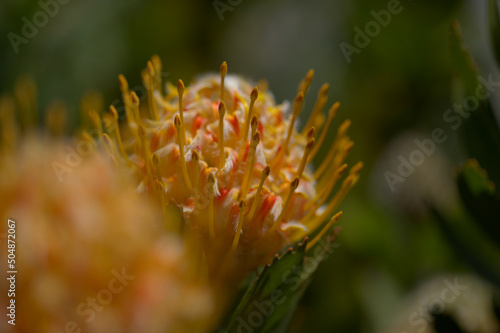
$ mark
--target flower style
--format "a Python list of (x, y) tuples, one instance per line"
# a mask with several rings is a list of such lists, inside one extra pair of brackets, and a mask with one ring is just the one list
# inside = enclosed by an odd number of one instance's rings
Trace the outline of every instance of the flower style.
[[(105, 116), (105, 123), (114, 124), (114, 140), (110, 145), (110, 151), (117, 160), (127, 164), (137, 175), (139, 182), (138, 191), (156, 196), (165, 211), (177, 207), (183, 219), (182, 226), (166, 220), (167, 228), (187, 231), (210, 277), (240, 278), (260, 265), (267, 263), (281, 248), (299, 241), (309, 235), (317, 235), (309, 244), (310, 249), (340, 217), (341, 213), (334, 214), (345, 195), (358, 180), (362, 163), (354, 165), (342, 182), (338, 184), (348, 168), (344, 161), (353, 144), (346, 133), (350, 125), (349, 119), (341, 124), (325, 158), (314, 172), (310, 165), (326, 138), (340, 103), (333, 104), (326, 117), (321, 113), (327, 102), (328, 83), (322, 86), (309, 119), (301, 132), (294, 129), (313, 75), (312, 69), (301, 82), (290, 112), (289, 103), (276, 104), (272, 95), (262, 82), (258, 88), (238, 76), (228, 75), (225, 61), (220, 68), (220, 75), (206, 75), (187, 87), (179, 80), (176, 87), (167, 82), (165, 95), (162, 90), (160, 73), (163, 67), (158, 57), (154, 56), (142, 74), (144, 84), (147, 89), (147, 103), (140, 103), (137, 94), (129, 89), (126, 79), (120, 74), (119, 80), (124, 102), (128, 128), (120, 129), (118, 122), (118, 113), (112, 105), (109, 114)], [(130, 131), (129, 138), (122, 138), (120, 131)], [(321, 134), (315, 139), (315, 134), (321, 126)]]

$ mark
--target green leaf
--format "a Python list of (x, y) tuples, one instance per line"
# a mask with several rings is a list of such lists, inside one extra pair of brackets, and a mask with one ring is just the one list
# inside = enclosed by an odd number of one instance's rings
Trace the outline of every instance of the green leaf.
[(475, 270), (486, 279), (500, 288), (500, 250), (490, 239), (486, 238), (483, 232), (478, 228), (476, 223), (464, 217), (463, 214), (451, 219), (446, 217), (434, 207), (430, 206), (432, 212), (445, 237), (446, 237), (458, 256), (466, 262)]
[(486, 171), (481, 168), (476, 160), (468, 160), (458, 174), (457, 178), (457, 182), (460, 194), (465, 205), (470, 212), (475, 218), (485, 234), (500, 246), (500, 202), (498, 194), (495, 189), (495, 185), (489, 180)]
[(500, 68), (500, 15), (499, 11), (498, 0), (489, 0), (489, 20), (490, 34), (491, 42), (497, 64)]
[[(277, 254), (272, 263), (266, 267), (257, 279), (250, 287), (241, 301), (230, 321), (226, 332), (243, 332), (262, 333), (266, 332), (279, 333), (287, 331), (298, 303), (310, 280), (311, 275), (316, 269), (326, 252), (330, 252), (331, 243), (323, 241), (318, 243), (311, 252), (316, 254), (321, 253), (318, 257), (312, 258), (306, 257), (307, 237), (302, 244), (298, 244), (294, 251), (291, 247), (280, 258)], [(315, 251), (320, 246), (326, 246), (325, 251)]]
[[(476, 158), (485, 169), (489, 172), (490, 176), (495, 183), (500, 184), (500, 133), (492, 107), (489, 98), (484, 98), (485, 93), (491, 94), (500, 89), (497, 85), (498, 80), (493, 80), (492, 74), (485, 76), (479, 76), (475, 65), (469, 53), (463, 45), (460, 28), (458, 22), (452, 23), (451, 44), (451, 55), (460, 78), (463, 85), (463, 93), (460, 100), (460, 106), (464, 109), (467, 101), (478, 101), (478, 106), (469, 112), (464, 110), (467, 116), (462, 116), (457, 113), (456, 116), (462, 118), (459, 127), (460, 133), (469, 157)], [(485, 82), (490, 82), (486, 87)]]

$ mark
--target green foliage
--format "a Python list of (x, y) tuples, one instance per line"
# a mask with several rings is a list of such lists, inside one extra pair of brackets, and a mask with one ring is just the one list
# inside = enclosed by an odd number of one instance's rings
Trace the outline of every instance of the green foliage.
[(481, 80), (474, 63), (469, 53), (462, 43), (460, 28), (457, 22), (452, 23), (451, 44), (451, 55), (463, 86), (463, 95), (461, 99), (464, 101), (469, 98), (478, 100), (479, 104), (477, 109), (470, 112), (468, 117), (464, 119), (463, 124), (459, 129), (469, 157), (477, 159), (482, 166), (488, 171), (493, 182), (500, 185), (500, 142), (500, 131), (496, 124), (496, 119), (489, 98), (481, 99), (479, 95), (489, 92), (494, 93), (490, 90), (496, 87), (484, 87), (484, 81), (490, 78), (491, 74)]
[(500, 202), (498, 194), (493, 183), (489, 180), (486, 172), (480, 168), (476, 160), (468, 160), (459, 172), (457, 180), (459, 190), (463, 201), (470, 213), (474, 216), (478, 223), (478, 226), (482, 228), (485, 233), (500, 246)]
[[(492, 87), (486, 87), (485, 78), (481, 78), (471, 57), (462, 42), (460, 28), (457, 22), (452, 24), (451, 43), (451, 54), (463, 87), (463, 99), (477, 99), (479, 103), (478, 109), (469, 112), (460, 129), (461, 135), (469, 156), (475, 158), (467, 160), (457, 173), (457, 185), (463, 202), (473, 219), (468, 218), (466, 214), (452, 218), (446, 217), (436, 209), (432, 208), (434, 214), (444, 234), (459, 255), (467, 261), (476, 271), (495, 284), (500, 287), (500, 196), (496, 190), (495, 184), (500, 184), (500, 131), (496, 124), (496, 119), (489, 98), (480, 98), (486, 93), (493, 94)], [(497, 42), (499, 41), (498, 13), (496, 1), (490, 1), (490, 10), (491, 30), (495, 52), (498, 54)], [(486, 170), (481, 169), (481, 164)]]
[(489, 22), (490, 34), (492, 46), (497, 63), (500, 64), (500, 15), (499, 11), (498, 0), (489, 0)]
[(231, 318), (226, 332), (248, 331), (254, 333), (262, 333), (269, 332), (278, 333), (287, 331), (298, 303), (311, 278), (311, 276), (326, 253), (331, 251), (331, 243), (324, 241), (320, 242), (308, 252), (315, 253), (315, 257), (306, 257), (307, 237), (303, 243), (297, 245), (295, 250), (290, 248), (280, 258), (277, 254), (272, 263), (265, 268), (256, 280), (249, 288)]

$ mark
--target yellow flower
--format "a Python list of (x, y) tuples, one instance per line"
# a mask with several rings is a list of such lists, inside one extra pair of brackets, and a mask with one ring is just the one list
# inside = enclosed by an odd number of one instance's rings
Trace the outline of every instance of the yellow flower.
[[(141, 103), (136, 93), (130, 90), (124, 76), (119, 76), (130, 137), (122, 140), (118, 126), (115, 131), (116, 145), (113, 149), (136, 173), (140, 182), (138, 191), (155, 195), (165, 211), (177, 206), (184, 221), (180, 227), (167, 220), (167, 227), (191, 233), (192, 248), (197, 248), (206, 266), (208, 276), (223, 279), (240, 278), (260, 265), (268, 263), (277, 251), (310, 235), (318, 235), (309, 244), (310, 248), (341, 216), (335, 212), (347, 192), (358, 181), (361, 162), (352, 167), (342, 182), (338, 184), (347, 170), (344, 161), (353, 144), (346, 133), (350, 125), (348, 120), (341, 124), (333, 141), (328, 143), (328, 154), (314, 172), (310, 163), (326, 140), (329, 129), (339, 107), (339, 102), (332, 105), (325, 118), (322, 113), (327, 101), (328, 84), (322, 85), (309, 120), (301, 132), (294, 129), (313, 75), (312, 69), (299, 85), (298, 93), (292, 105), (288, 103), (276, 104), (272, 95), (262, 83), (259, 89), (238, 76), (228, 75), (225, 61), (220, 68), (220, 75), (205, 75), (186, 87), (181, 79), (176, 87), (168, 83), (164, 94), (161, 85), (161, 62), (155, 55), (142, 74), (147, 92), (147, 103)], [(111, 106), (110, 113), (113, 119), (119, 118), (116, 110)]]

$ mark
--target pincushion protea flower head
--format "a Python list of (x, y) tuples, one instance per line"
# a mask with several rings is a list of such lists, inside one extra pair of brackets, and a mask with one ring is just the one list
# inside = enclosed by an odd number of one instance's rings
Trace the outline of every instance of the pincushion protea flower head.
[[(247, 81), (237, 76), (227, 74), (227, 66), (225, 62), (220, 66), (220, 75), (205, 75), (186, 87), (181, 79), (176, 87), (168, 82), (165, 95), (160, 84), (161, 62), (155, 55), (141, 75), (148, 92), (148, 103), (140, 103), (136, 93), (130, 90), (124, 76), (119, 77), (130, 137), (122, 140), (117, 122), (118, 114), (112, 106), (107, 118), (115, 124), (115, 146), (112, 150), (137, 173), (140, 182), (139, 191), (157, 195), (165, 211), (177, 206), (184, 221), (180, 228), (192, 234), (193, 247), (199, 251), (209, 276), (241, 277), (258, 266), (268, 262), (277, 251), (310, 235), (317, 235), (308, 245), (312, 247), (341, 215), (336, 210), (349, 189), (357, 182), (362, 164), (353, 165), (341, 184), (337, 184), (348, 168), (344, 161), (353, 143), (346, 134), (350, 121), (342, 123), (333, 142), (325, 143), (329, 129), (339, 107), (339, 102), (332, 105), (326, 118), (321, 113), (326, 104), (328, 83), (321, 87), (309, 120), (301, 132), (295, 129), (313, 74), (311, 69), (299, 85), (298, 93), (292, 105), (288, 103), (276, 104), (272, 95), (265, 87), (254, 87)], [(328, 147), (328, 155), (314, 172), (310, 164), (324, 142)], [(322, 130), (319, 136), (315, 135), (321, 126)], [(171, 228), (179, 227), (167, 221)]]
[[(206, 332), (210, 330), (215, 301), (210, 287), (196, 276), (192, 262), (179, 235), (161, 232), (161, 219), (157, 207), (138, 195), (128, 176), (99, 153), (83, 160), (63, 182), (59, 181), (51, 166), (52, 161), (63, 161), (68, 153), (61, 142), (47, 142), (38, 137), (34, 139), (22, 139), (14, 153), (0, 154), (0, 199), (1, 235), (6, 236), (7, 217), (16, 221), (16, 235), (15, 268), (20, 272), (16, 275), (15, 300), (17, 320), (15, 326), (7, 324), (7, 320), (1, 320), (0, 327), (1, 332), (59, 332), (64, 331), (117, 332)], [(8, 305), (8, 297), (0, 297), (0, 305), (5, 309)], [(0, 283), (1, 289), (7, 291), (9, 281), (4, 278)], [(0, 251), (0, 259), (7, 264), (7, 251)], [(7, 247), (5, 237), (1, 243)]]

